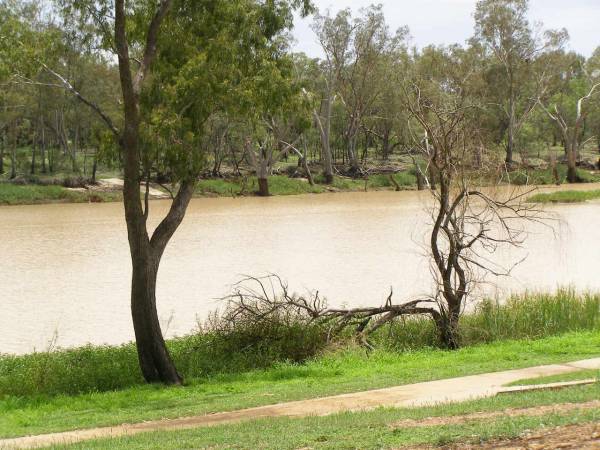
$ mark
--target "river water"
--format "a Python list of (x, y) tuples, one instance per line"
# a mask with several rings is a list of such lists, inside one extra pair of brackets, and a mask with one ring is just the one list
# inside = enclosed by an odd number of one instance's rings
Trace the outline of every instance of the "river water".
[[(159, 273), (158, 294), (159, 314), (165, 332), (169, 337), (189, 333), (219, 304), (217, 299), (230, 292), (231, 286), (245, 274), (258, 275), (277, 273), (297, 291), (318, 289), (334, 305), (373, 305), (383, 303), (393, 285), (396, 302), (432, 292), (432, 283), (424, 248), (431, 220), (427, 211), (430, 197), (428, 192), (371, 192), (325, 194), (289, 197), (196, 199), (192, 201), (186, 219), (168, 247)], [(85, 344), (117, 344), (131, 340), (133, 335), (129, 313), (130, 264), (122, 204), (72, 204), (0, 207), (1, 264), (0, 353), (19, 353)], [(598, 271), (600, 256), (600, 203), (555, 206), (547, 209), (557, 216), (552, 227), (528, 223), (529, 236), (523, 248), (497, 252), (495, 259), (507, 265), (527, 257), (513, 272), (511, 278), (488, 279), (487, 294), (501, 297), (528, 289), (548, 290), (571, 285), (583, 290), (600, 290)], [(168, 207), (168, 201), (154, 201), (151, 206), (151, 221), (154, 225)]]

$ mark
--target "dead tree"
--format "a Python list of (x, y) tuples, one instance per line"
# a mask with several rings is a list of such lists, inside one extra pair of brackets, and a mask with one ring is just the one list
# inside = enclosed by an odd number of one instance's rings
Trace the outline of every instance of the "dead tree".
[(403, 85), (405, 105), (419, 128), (419, 133), (413, 133), (415, 147), (427, 161), (430, 169), (423, 176), (428, 177), (428, 185), (438, 187), (431, 190), (433, 199), (432, 214), (432, 227), (427, 250), (431, 257), (431, 268), (437, 289), (433, 296), (437, 301), (441, 319), (437, 321), (440, 340), (446, 348), (455, 349), (460, 346), (459, 320), (468, 299), (477, 283), (488, 274), (509, 275), (511, 270), (501, 266), (493, 260), (497, 248), (502, 245), (519, 246), (525, 238), (522, 220), (542, 220), (533, 206), (525, 201), (530, 191), (513, 190), (502, 196), (495, 195), (492, 189), (484, 190), (476, 187), (470, 179), (468, 167), (469, 157), (482, 143), (475, 138), (478, 134), (475, 128), (477, 107), (472, 101), (467, 87), (471, 69), (455, 63), (456, 59), (452, 52), (441, 51), (438, 57), (446, 63), (443, 71), (439, 73), (419, 73), (418, 69), (407, 77)]
[(262, 277), (247, 276), (235, 285), (232, 293), (221, 300), (227, 301), (226, 309), (217, 320), (229, 327), (237, 324), (258, 323), (263, 321), (276, 319), (286, 322), (302, 323), (306, 325), (319, 323), (326, 328), (328, 340), (339, 336), (345, 329), (351, 329), (359, 342), (367, 347), (371, 347), (367, 339), (370, 334), (400, 317), (420, 315), (430, 316), (436, 323), (440, 323), (443, 319), (437, 308), (434, 299), (418, 299), (402, 304), (393, 304), (393, 291), (388, 297), (384, 305), (375, 307), (345, 308), (329, 308), (326, 301), (317, 291), (303, 295), (291, 293), (287, 284), (279, 276), (273, 274)]

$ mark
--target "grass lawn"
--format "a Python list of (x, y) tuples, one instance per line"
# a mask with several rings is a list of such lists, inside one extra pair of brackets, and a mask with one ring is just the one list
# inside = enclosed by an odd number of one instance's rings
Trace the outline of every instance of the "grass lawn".
[(581, 191), (571, 190), (566, 191), (562, 191), (551, 193), (541, 193), (533, 196), (528, 199), (529, 202), (538, 203), (579, 203), (591, 200), (600, 199), (600, 190)]
[(509, 408), (527, 408), (564, 403), (580, 403), (600, 398), (600, 384), (583, 387), (577, 387), (556, 391), (545, 391), (505, 395), (464, 403), (412, 409), (379, 409), (371, 412), (345, 413), (324, 417), (263, 419), (251, 422), (181, 431), (148, 433), (130, 437), (91, 441), (67, 447), (82, 449), (106, 448), (117, 449), (181, 449), (185, 448), (290, 449), (308, 448), (317, 449), (379, 449), (421, 444), (444, 445), (459, 441), (477, 444), (488, 439), (515, 437), (527, 430), (571, 424), (591, 422), (600, 420), (600, 409), (576, 410), (552, 413), (541, 416), (504, 416), (483, 420), (468, 420), (463, 423), (421, 427), (408, 427), (398, 422), (406, 420), (420, 420), (431, 417), (453, 417), (471, 413), (503, 411)]
[[(79, 395), (35, 396), (6, 396), (0, 400), (0, 437), (9, 437), (156, 419), (171, 418), (239, 409), (254, 406), (392, 386), (473, 374), (590, 358), (600, 356), (600, 331), (587, 331), (536, 340), (507, 341), (469, 347), (453, 352), (431, 349), (400, 353), (391, 351), (379, 350), (367, 354), (364, 350), (352, 348), (322, 355), (302, 365), (281, 363), (269, 369), (229, 375), (190, 379), (184, 388), (140, 385), (118, 391), (91, 393)], [(322, 423), (331, 428), (337, 419), (331, 418)], [(274, 421), (272, 427), (286, 427), (285, 421)], [(365, 414), (364, 421), (372, 420), (371, 416)], [(251, 448), (251, 440), (245, 440)]]

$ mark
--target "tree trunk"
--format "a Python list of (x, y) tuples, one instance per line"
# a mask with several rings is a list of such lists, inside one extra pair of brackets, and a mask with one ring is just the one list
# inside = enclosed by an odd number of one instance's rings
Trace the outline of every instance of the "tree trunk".
[(356, 154), (356, 147), (357, 133), (351, 133), (348, 138), (348, 159), (350, 166), (350, 170), (352, 174), (357, 174), (360, 170), (358, 158)]
[(41, 118), (41, 151), (41, 170), (43, 174), (47, 174), (46, 161), (46, 149), (45, 130), (43, 118)]
[(435, 190), (437, 189), (436, 180), (436, 171), (432, 164), (430, 164), (428, 170), (429, 182), (430, 188), (431, 190)]
[(13, 130), (14, 135), (13, 137), (13, 141), (11, 151), (11, 170), (10, 179), (12, 179), (16, 178), (17, 173), (16, 169), (17, 161), (16, 155), (17, 145), (18, 144), (16, 130)]
[(575, 137), (569, 145), (567, 156), (567, 179), (568, 183), (578, 183), (580, 180), (577, 171), (577, 142)]
[(513, 163), (514, 143), (514, 130), (512, 122), (512, 118), (510, 125), (509, 123), (508, 132), (508, 138), (506, 152), (506, 157), (505, 161), (507, 166), (510, 168), (510, 167)]
[(97, 165), (97, 152), (98, 152), (97, 148), (94, 152), (93, 164), (92, 171), (92, 183), (94, 184), (96, 183)]
[(506, 153), (506, 157), (505, 161), (508, 168), (512, 167), (513, 161), (514, 145), (514, 141), (515, 137), (514, 134), (515, 130), (516, 110), (516, 103), (514, 91), (514, 83), (512, 71), (509, 76), (510, 78), (509, 101), (508, 133)]
[(76, 127), (72, 149), (70, 156), (71, 156), (72, 168), (72, 172), (75, 173), (79, 172), (79, 170), (77, 166), (77, 155), (79, 143), (79, 134), (80, 134), (79, 130), (80, 128), (78, 124)]
[(149, 242), (141, 241), (139, 246), (131, 246), (132, 265), (133, 269), (131, 295), (131, 310), (135, 334), (140, 367), (146, 382), (167, 382), (171, 384), (181, 384), (182, 380), (178, 373), (167, 349), (162, 333), (158, 317), (156, 305), (156, 281), (160, 258), (156, 255)]
[(387, 161), (389, 158), (391, 152), (390, 149), (391, 145), (390, 144), (390, 132), (387, 130), (383, 133), (382, 151), (383, 160)]
[(270, 196), (269, 190), (268, 179), (266, 178), (258, 178), (258, 195), (262, 197), (266, 197)]
[(31, 162), (30, 169), (30, 173), (31, 175), (35, 175), (36, 154), (36, 152), (37, 136), (34, 136), (34, 138), (32, 144)]
[(439, 318), (436, 325), (437, 325), (441, 345), (450, 350), (457, 350), (460, 346), (459, 317), (460, 319), (460, 306), (451, 306), (447, 315)]
[(48, 168), (50, 173), (53, 174), (54, 172), (54, 163), (55, 151), (55, 147), (51, 145), (48, 150)]
[(331, 124), (332, 104), (331, 92), (327, 92), (327, 96), (325, 110), (325, 123), (323, 124), (317, 112), (314, 110), (314, 115), (318, 125), (319, 125), (322, 151), (323, 173), (326, 184), (332, 184), (334, 180), (332, 155), (330, 141)]

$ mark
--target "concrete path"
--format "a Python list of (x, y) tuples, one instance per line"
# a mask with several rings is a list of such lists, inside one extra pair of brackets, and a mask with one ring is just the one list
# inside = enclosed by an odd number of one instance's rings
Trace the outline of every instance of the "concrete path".
[[(169, 420), (150, 421), (142, 423), (73, 431), (0, 440), (0, 449), (11, 449), (36, 448), (79, 442), (92, 439), (126, 436), (155, 431), (169, 431), (225, 424), (270, 417), (291, 417), (324, 416), (347, 411), (366, 411), (381, 407), (416, 407), (455, 402), (459, 402), (494, 396), (505, 391), (515, 392), (515, 387), (503, 387), (518, 380), (571, 373), (586, 369), (600, 369), (600, 358), (568, 363), (542, 366), (419, 383), (383, 389), (292, 402), (258, 407), (235, 411)], [(530, 390), (532, 386), (523, 386), (524, 390)]]

